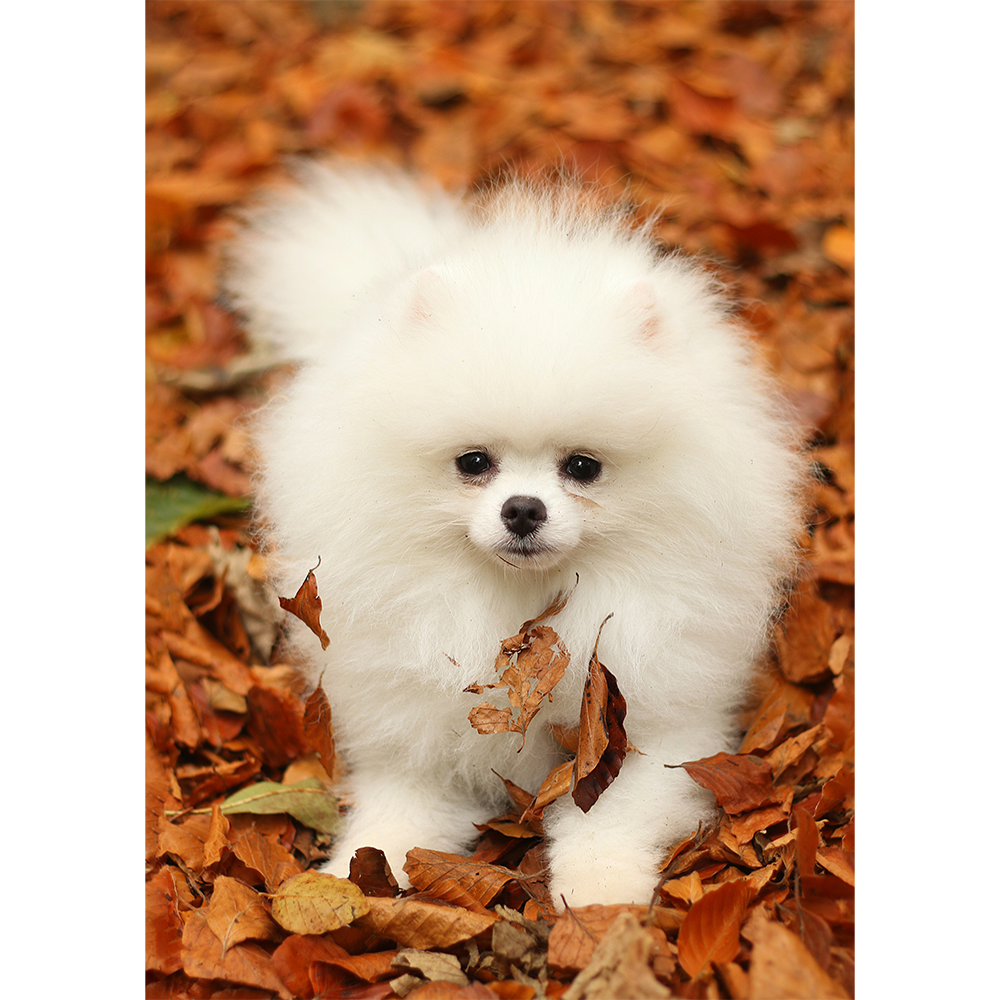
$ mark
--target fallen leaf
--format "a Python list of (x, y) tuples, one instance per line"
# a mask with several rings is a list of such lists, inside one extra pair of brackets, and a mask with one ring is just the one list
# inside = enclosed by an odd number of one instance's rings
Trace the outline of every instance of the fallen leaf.
[(466, 692), (479, 694), (488, 689), (506, 687), (510, 708), (499, 708), (487, 702), (479, 704), (469, 714), (470, 723), (483, 735), (510, 731), (522, 734), (522, 747), (527, 727), (564, 673), (569, 663), (569, 653), (553, 628), (539, 624), (545, 619), (559, 613), (568, 599), (561, 594), (541, 615), (523, 624), (518, 634), (503, 641), (494, 667), (500, 675), (500, 684), (468, 685)]
[(458, 907), (433, 904), (419, 900), (366, 897), (370, 909), (356, 920), (358, 926), (394, 941), (405, 947), (424, 950), (446, 948), (475, 936), (491, 927), (497, 918), (491, 913), (478, 914)]
[(584, 813), (588, 812), (603, 792), (618, 775), (629, 746), (624, 726), (627, 707), (614, 675), (598, 661), (596, 641), (584, 686), (581, 714), (579, 746), (572, 770), (573, 786), (572, 797)]
[(291, 785), (265, 781), (248, 786), (232, 794), (220, 806), (224, 815), (247, 813), (266, 815), (285, 813), (294, 817), (307, 826), (323, 832), (335, 832), (339, 825), (338, 800), (327, 783), (315, 777), (311, 777)]
[(236, 879), (221, 875), (216, 878), (206, 915), (208, 925), (222, 943), (224, 950), (244, 940), (280, 940), (283, 935), (257, 892)]
[(392, 959), (392, 966), (407, 971), (418, 972), (423, 978), (435, 982), (447, 982), (462, 986), (468, 985), (469, 980), (461, 970), (460, 962), (456, 956), (434, 951), (424, 951), (413, 949), (405, 949), (398, 952)]
[(713, 792), (720, 807), (728, 814), (733, 815), (778, 802), (778, 798), (773, 786), (771, 767), (767, 762), (753, 755), (732, 755), (724, 753), (718, 753), (713, 756), (696, 761), (681, 764), (695, 782)]
[(376, 896), (388, 898), (394, 898), (400, 894), (400, 889), (382, 850), (370, 847), (361, 847), (351, 859), (349, 877), (362, 891), (367, 896)]
[(569, 908), (558, 916), (549, 935), (547, 958), (550, 966), (559, 971), (576, 971), (582, 969), (591, 961), (596, 945), (604, 937), (615, 920), (623, 913), (629, 913), (641, 920), (651, 916), (654, 924), (665, 932), (676, 932), (686, 915), (677, 910), (661, 906), (609, 905), (596, 904), (583, 907)]
[(168, 974), (183, 968), (182, 945), (183, 922), (180, 915), (178, 894), (169, 867), (163, 867), (146, 882), (146, 929), (145, 933), (146, 969)]
[(314, 995), (309, 975), (310, 964), (317, 962), (329, 962), (342, 958), (350, 958), (346, 950), (328, 938), (322, 936), (293, 934), (280, 943), (271, 956), (273, 965), (288, 989), (297, 997), (309, 997)]
[(348, 880), (320, 872), (308, 871), (287, 880), (272, 897), (272, 913), (276, 921), (288, 931), (298, 934), (320, 934), (349, 925), (368, 912), (369, 902), (358, 887)]
[(407, 852), (407, 860), (403, 868), (414, 887), (444, 901), (463, 906), (476, 912), (486, 912), (485, 908), (510, 881), (518, 877), (518, 873), (501, 866), (472, 862), (467, 857), (417, 848)]
[(314, 572), (320, 565), (321, 559), (314, 568), (310, 570), (296, 594), (292, 599), (278, 597), (281, 608), (303, 621), (320, 640), (322, 649), (326, 651), (331, 641), (319, 622), (322, 609), (322, 602), (318, 593), (318, 587)]
[(183, 932), (183, 967), (186, 974), (194, 978), (222, 979), (278, 993), (285, 1000), (293, 1000), (292, 994), (288, 991), (274, 967), (270, 955), (259, 945), (243, 942), (227, 948), (210, 927), (207, 916), (207, 908), (189, 913)]
[(288, 850), (279, 843), (276, 835), (269, 835), (257, 828), (257, 824), (276, 817), (258, 817), (251, 814), (233, 815), (229, 835), (232, 851), (236, 858), (253, 871), (257, 872), (268, 891), (273, 892), (284, 882), (303, 871), (302, 865)]
[(650, 930), (642, 926), (634, 914), (627, 911), (618, 914), (600, 943), (595, 947), (590, 961), (563, 995), (564, 1000), (583, 1000), (589, 998), (641, 997), (650, 1000), (674, 995), (656, 979), (650, 966), (655, 940)]
[(726, 883), (706, 894), (692, 906), (680, 928), (678, 939), (678, 958), (683, 969), (693, 979), (702, 974), (711, 964), (731, 961), (736, 958), (740, 951), (739, 930), (748, 905), (755, 893), (753, 887), (741, 880)]
[(850, 995), (822, 969), (798, 936), (774, 921), (760, 919), (748, 922), (746, 935), (753, 945), (750, 959), (748, 1000), (796, 1000), (806, 997), (816, 1000), (845, 1000)]

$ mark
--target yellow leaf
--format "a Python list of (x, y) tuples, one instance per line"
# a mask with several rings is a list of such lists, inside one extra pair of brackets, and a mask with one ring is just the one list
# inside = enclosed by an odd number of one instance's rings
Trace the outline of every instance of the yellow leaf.
[(358, 887), (348, 880), (314, 871), (307, 871), (286, 881), (272, 897), (272, 915), (281, 926), (294, 934), (320, 934), (346, 926), (369, 911), (369, 902)]

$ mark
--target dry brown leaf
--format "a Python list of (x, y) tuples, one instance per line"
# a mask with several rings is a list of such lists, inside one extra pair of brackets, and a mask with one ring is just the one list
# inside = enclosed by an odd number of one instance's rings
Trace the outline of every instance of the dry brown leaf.
[(814, 814), (817, 818), (821, 818), (846, 801), (853, 805), (854, 781), (854, 767), (846, 762), (823, 786), (820, 798), (815, 808)]
[(565, 605), (567, 597), (560, 595), (541, 615), (523, 624), (518, 634), (503, 641), (494, 667), (500, 675), (500, 684), (468, 685), (466, 692), (480, 694), (485, 690), (506, 687), (511, 708), (498, 708), (486, 701), (477, 706), (469, 714), (470, 723), (482, 734), (513, 732), (522, 734), (522, 748), (527, 727), (564, 673), (569, 663), (569, 653), (552, 627), (539, 624), (544, 620), (559, 613)]
[(820, 842), (819, 831), (815, 820), (808, 810), (800, 806), (793, 810), (792, 819), (795, 825), (796, 863), (800, 875), (811, 876), (814, 872), (816, 857), (816, 852)]
[(204, 864), (208, 866), (218, 863), (221, 859), (223, 851), (229, 846), (228, 832), (230, 828), (229, 820), (222, 812), (219, 803), (214, 803), (211, 808), (210, 824), (204, 846)]
[(806, 579), (799, 586), (783, 619), (775, 633), (774, 642), (782, 675), (794, 683), (817, 681), (829, 674), (830, 650), (838, 634), (829, 604), (822, 599), (814, 582)]
[(347, 951), (327, 937), (312, 935), (291, 935), (278, 945), (272, 956), (273, 965), (288, 989), (297, 997), (307, 997), (313, 995), (313, 990), (309, 975), (310, 964), (317, 962), (333, 962), (342, 958), (350, 958)]
[(285, 1000), (293, 1000), (293, 996), (285, 986), (274, 967), (270, 955), (258, 945), (244, 942), (226, 948), (209, 925), (205, 908), (189, 913), (183, 934), (183, 967), (186, 974), (194, 978), (221, 979), (275, 992)]
[(624, 913), (630, 913), (641, 921), (650, 916), (656, 927), (665, 932), (675, 932), (681, 925), (685, 915), (679, 911), (662, 906), (606, 905), (597, 904), (578, 908), (569, 908), (557, 917), (548, 940), (548, 962), (552, 968), (561, 972), (581, 970), (591, 961), (596, 945), (606, 934), (617, 917)]
[(357, 926), (394, 941), (405, 947), (421, 949), (443, 949), (475, 936), (491, 927), (497, 918), (491, 913), (473, 913), (462, 908), (429, 903), (419, 900), (369, 897), (370, 910), (355, 921)]
[(728, 814), (734, 815), (777, 802), (778, 798), (773, 785), (771, 769), (767, 762), (753, 755), (732, 755), (724, 753), (718, 753), (713, 756), (692, 762), (686, 762), (682, 765), (694, 781), (713, 792), (720, 807)]
[(764, 919), (762, 913), (758, 919), (748, 921), (746, 935), (753, 945), (750, 959), (748, 1000), (799, 1000), (805, 996), (815, 1000), (845, 1000), (850, 995), (822, 969), (798, 936), (776, 922)]
[(242, 814), (228, 817), (230, 824), (229, 837), (233, 854), (246, 866), (259, 874), (263, 883), (269, 892), (274, 892), (282, 883), (303, 871), (301, 863), (284, 847), (278, 842), (277, 836), (266, 832), (272, 825), (269, 821), (282, 822), (285, 818)]
[(403, 868), (414, 887), (444, 901), (465, 907), (475, 912), (486, 912), (486, 907), (511, 880), (518, 878), (518, 873), (500, 866), (473, 862), (466, 857), (440, 852), (417, 848), (407, 852), (407, 860)]
[(356, 851), (351, 860), (349, 878), (361, 889), (365, 896), (375, 896), (389, 898), (394, 898), (400, 894), (400, 889), (382, 850), (370, 847), (362, 847)]
[(816, 853), (816, 860), (818, 864), (845, 883), (853, 887), (855, 883), (855, 875), (854, 866), (851, 854), (835, 846), (826, 846), (818, 849)]
[(563, 995), (564, 1000), (605, 1000), (612, 998), (668, 998), (673, 994), (656, 979), (650, 965), (656, 941), (650, 929), (642, 926), (634, 914), (626, 911), (617, 915), (603, 939), (595, 948), (590, 961)]
[(331, 777), (335, 774), (336, 758), (331, 711), (328, 699), (322, 686), (318, 685), (306, 699), (303, 720), (303, 734), (306, 744), (317, 753), (326, 773)]
[(159, 845), (157, 853), (160, 857), (169, 853), (180, 859), (190, 870), (199, 871), (205, 866), (205, 843), (211, 827), (211, 817), (206, 815), (190, 815), (171, 822), (163, 818), (160, 824)]
[(748, 904), (755, 894), (755, 888), (744, 881), (733, 881), (705, 894), (702, 899), (693, 904), (680, 929), (678, 937), (678, 956), (682, 969), (695, 979), (713, 963), (730, 962), (740, 953), (739, 932)]
[(252, 889), (236, 879), (220, 875), (215, 881), (212, 895), (206, 915), (208, 925), (221, 942), (224, 950), (244, 940), (280, 940), (283, 936), (280, 929), (272, 918), (259, 894)]
[(573, 799), (584, 813), (588, 812), (603, 792), (618, 775), (629, 746), (624, 726), (627, 707), (614, 675), (598, 661), (597, 650), (600, 632), (591, 657), (583, 693), (578, 751), (573, 766)]
[(309, 572), (293, 598), (278, 597), (281, 608), (303, 621), (319, 639), (323, 650), (327, 649), (331, 641), (321, 625), (320, 618), (322, 610), (322, 602), (319, 596), (317, 582), (313, 572), (320, 566), (321, 559), (314, 568)]
[(146, 968), (167, 974), (173, 973), (183, 967), (182, 942), (183, 924), (178, 903), (178, 894), (169, 868), (163, 867), (146, 884), (146, 929), (145, 934)]
[(368, 912), (368, 900), (357, 886), (348, 880), (316, 871), (307, 871), (284, 882), (272, 897), (272, 913), (276, 921), (289, 932), (300, 934), (321, 934), (349, 925)]

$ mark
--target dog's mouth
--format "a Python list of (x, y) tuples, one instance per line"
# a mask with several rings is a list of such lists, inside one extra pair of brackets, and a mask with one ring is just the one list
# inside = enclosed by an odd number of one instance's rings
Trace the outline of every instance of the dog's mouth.
[(495, 551), (498, 558), (509, 565), (519, 568), (547, 568), (557, 561), (558, 553), (556, 549), (530, 537), (513, 538), (498, 546)]

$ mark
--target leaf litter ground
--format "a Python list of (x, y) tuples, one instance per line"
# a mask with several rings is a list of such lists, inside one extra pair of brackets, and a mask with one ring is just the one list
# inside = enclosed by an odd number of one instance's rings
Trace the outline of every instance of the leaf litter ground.
[[(147, 997), (773, 997), (840, 997), (853, 995), (854, 851), (853, 89), (853, 12), (850, 3), (414, 3), (322, 4), (158, 1), (147, 9), (147, 474), (153, 495), (191, 496), (188, 506), (171, 506), (147, 551), (146, 930)], [(379, 852), (360, 852), (348, 880), (314, 874), (336, 832), (338, 763), (324, 695), (302, 691), (295, 668), (274, 658), (280, 612), (241, 512), (252, 464), (244, 420), (283, 377), (258, 359), (216, 299), (219, 255), (230, 206), (283, 175), (286, 155), (321, 151), (402, 162), (453, 186), (474, 185), (514, 163), (531, 173), (567, 159), (614, 191), (663, 207), (657, 230), (664, 241), (718, 261), (768, 364), (815, 433), (809, 568), (789, 600), (740, 750), (683, 765), (720, 802), (720, 821), (674, 847), (651, 906), (586, 907), (557, 915), (547, 893), (541, 835), (544, 806), (591, 774), (597, 796), (608, 779), (599, 762), (632, 749), (595, 718), (615, 719), (613, 681), (596, 655), (590, 671), (598, 692), (581, 731), (555, 734), (576, 758), (536, 790), (508, 784), (511, 811), (486, 823), (471, 858), (413, 848), (405, 868), (413, 888), (404, 897)], [(558, 613), (527, 624), (498, 662), (498, 683), (511, 692), (511, 708), (478, 717), (486, 732), (527, 726), (547, 686), (559, 682)], [(320, 597), (307, 591), (287, 598), (319, 628)]]

